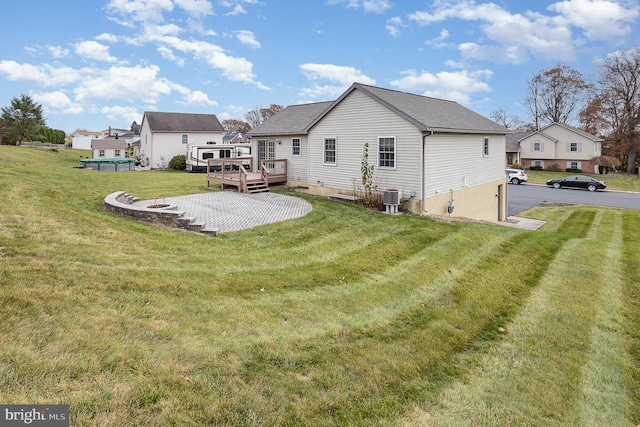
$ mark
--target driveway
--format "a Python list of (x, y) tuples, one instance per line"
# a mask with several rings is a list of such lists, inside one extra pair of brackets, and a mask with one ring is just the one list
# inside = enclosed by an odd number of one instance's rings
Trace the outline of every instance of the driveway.
[(608, 207), (640, 210), (640, 193), (607, 190), (592, 192), (586, 190), (574, 189), (556, 189), (544, 185), (530, 184), (514, 185), (510, 184), (507, 186), (508, 208), (508, 215), (511, 216), (528, 209), (539, 205), (543, 202), (548, 203), (573, 204), (581, 204)]

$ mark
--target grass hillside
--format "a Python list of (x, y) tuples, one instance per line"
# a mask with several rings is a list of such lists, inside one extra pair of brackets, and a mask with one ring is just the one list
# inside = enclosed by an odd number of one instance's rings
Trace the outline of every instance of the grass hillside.
[(529, 232), (495, 225), (439, 222), (415, 216), (390, 216), (322, 198), (302, 196), (314, 206), (306, 217), (214, 237), (164, 229), (110, 215), (101, 208), (105, 196), (120, 189), (147, 200), (206, 191), (204, 175), (161, 171), (112, 173), (76, 169), (81, 152), (71, 150), (56, 152), (0, 145), (0, 403), (69, 403), (73, 426), (227, 425), (240, 426), (427, 425), (634, 426), (640, 423), (640, 212), (588, 207), (535, 208), (526, 216), (549, 221), (541, 231)]

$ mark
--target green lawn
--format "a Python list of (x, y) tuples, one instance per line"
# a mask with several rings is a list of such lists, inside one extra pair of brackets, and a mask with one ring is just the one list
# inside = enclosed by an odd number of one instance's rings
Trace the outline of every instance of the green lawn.
[(327, 426), (342, 425), (467, 426), (634, 426), (640, 423), (640, 212), (588, 207), (539, 207), (524, 215), (549, 222), (537, 233), (477, 223), (446, 223), (411, 215), (390, 216), (318, 197), (302, 196), (313, 205), (313, 211), (302, 218), (214, 237), (164, 229), (114, 216), (102, 210), (103, 197), (119, 189), (146, 199), (207, 191), (204, 175), (169, 172), (105, 173), (74, 168), (82, 152), (0, 147), (0, 403), (69, 403), (73, 426), (227, 425), (232, 426)]
[[(584, 174), (594, 178), (605, 181), (609, 190), (616, 190), (640, 192), (640, 177), (637, 175), (622, 173), (612, 173), (599, 175), (591, 174)], [(535, 171), (527, 170), (528, 180), (529, 183), (542, 184), (546, 184), (547, 180), (554, 178), (561, 178), (566, 176), (575, 175), (575, 173), (539, 171)]]

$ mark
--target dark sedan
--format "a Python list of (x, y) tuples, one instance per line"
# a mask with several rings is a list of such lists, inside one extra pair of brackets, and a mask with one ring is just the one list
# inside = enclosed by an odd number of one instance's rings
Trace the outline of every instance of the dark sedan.
[(566, 187), (569, 188), (580, 188), (587, 189), (592, 192), (597, 190), (606, 188), (606, 183), (602, 181), (586, 176), (578, 175), (555, 179), (551, 179), (547, 181), (547, 185), (556, 188)]

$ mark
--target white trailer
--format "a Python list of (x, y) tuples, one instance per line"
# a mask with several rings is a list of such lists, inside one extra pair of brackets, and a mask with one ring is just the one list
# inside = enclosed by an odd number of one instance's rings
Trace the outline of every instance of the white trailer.
[(186, 170), (190, 172), (205, 172), (207, 167), (207, 161), (210, 159), (247, 158), (246, 167), (250, 164), (251, 152), (251, 144), (218, 144), (214, 143), (212, 144), (200, 145), (188, 144), (186, 156)]

